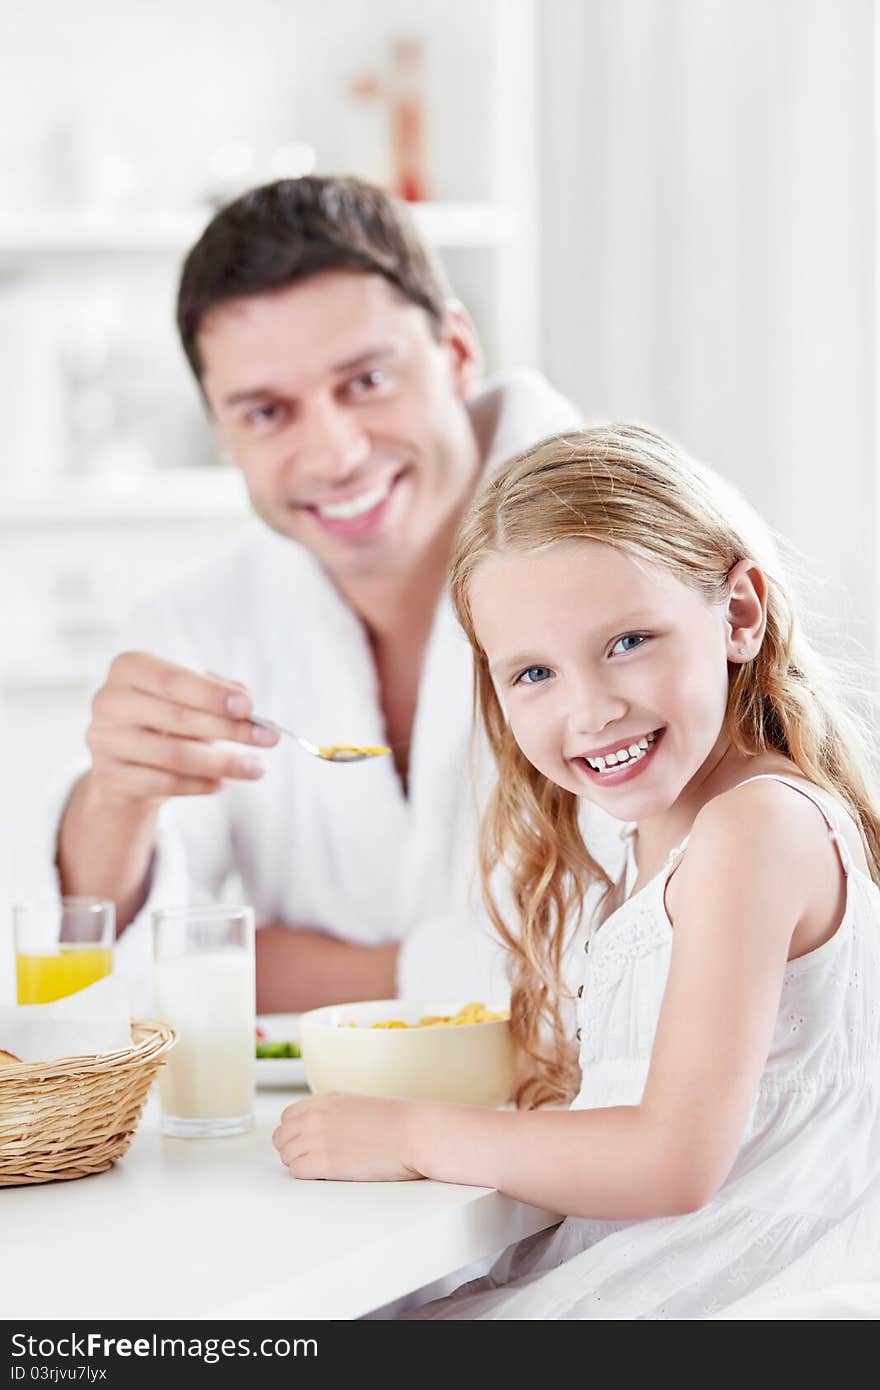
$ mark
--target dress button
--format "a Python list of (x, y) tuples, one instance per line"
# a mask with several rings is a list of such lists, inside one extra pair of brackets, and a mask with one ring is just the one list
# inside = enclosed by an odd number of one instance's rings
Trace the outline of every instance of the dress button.
[(591, 945), (591, 941), (590, 938), (587, 938), (584, 947), (585, 954), (589, 954)]
[(582, 1030), (579, 1026), (576, 1033), (576, 1038), (579, 1043), (582, 1038)]
[(577, 992), (577, 996), (579, 999), (582, 998), (584, 990), (584, 986), (582, 983), (578, 988)]

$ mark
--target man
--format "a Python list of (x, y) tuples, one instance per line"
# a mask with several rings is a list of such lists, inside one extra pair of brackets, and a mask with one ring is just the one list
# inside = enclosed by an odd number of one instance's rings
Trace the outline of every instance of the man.
[[(498, 997), (504, 979), (475, 887), (475, 828), (470, 781), (471, 666), (444, 590), (454, 531), (482, 470), (552, 432), (577, 424), (577, 412), (532, 372), (477, 389), (480, 353), (468, 315), (450, 296), (403, 209), (381, 192), (354, 180), (303, 178), (256, 189), (218, 213), (186, 260), (177, 303), (181, 339), (222, 445), (243, 475), (258, 520), (231, 553), (146, 606), (95, 698), (87, 740), (92, 762), (68, 798), (56, 843), (61, 891), (110, 897), (118, 904), (118, 966), (136, 983), (149, 977), (148, 915), (154, 905), (191, 896), (216, 898), (233, 870), (257, 913), (257, 1009), (274, 1012), (366, 997)], [(248, 719), (267, 715), (315, 742), (387, 743), (393, 756), (344, 767), (311, 758)]]

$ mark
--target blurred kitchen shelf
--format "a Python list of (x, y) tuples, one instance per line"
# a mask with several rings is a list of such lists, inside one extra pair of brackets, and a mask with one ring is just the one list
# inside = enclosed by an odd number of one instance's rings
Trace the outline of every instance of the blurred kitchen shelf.
[(35, 525), (81, 522), (176, 520), (186, 519), (201, 520), (247, 518), (251, 512), (241, 475), (231, 467), (207, 465), (199, 468), (170, 468), (127, 478), (92, 477), (84, 476), (47, 479), (28, 487), (0, 485), (0, 527), (16, 524)]
[[(25, 217), (0, 214), (0, 263), (25, 263), (32, 258), (47, 255), (82, 255), (116, 253), (183, 253), (193, 244), (206, 224), (209, 214), (196, 212), (158, 212), (99, 219), (62, 211), (38, 213)], [(426, 202), (408, 205), (425, 238), (437, 248), (495, 246), (513, 237), (518, 227), (516, 210), (503, 204)]]

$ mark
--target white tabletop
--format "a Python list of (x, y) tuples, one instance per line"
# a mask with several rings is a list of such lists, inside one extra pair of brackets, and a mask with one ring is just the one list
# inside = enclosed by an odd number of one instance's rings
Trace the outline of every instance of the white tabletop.
[(257, 1092), (257, 1128), (245, 1136), (212, 1140), (175, 1140), (160, 1136), (154, 1092), (126, 1156), (108, 1172), (85, 1179), (0, 1190), (3, 1261), (0, 1267), (0, 1305), (5, 1319), (165, 1319), (354, 1318), (498, 1251), (560, 1219), (489, 1190), (422, 1181), (362, 1184), (296, 1181), (285, 1171), (269, 1139), (281, 1112), (297, 1093)]

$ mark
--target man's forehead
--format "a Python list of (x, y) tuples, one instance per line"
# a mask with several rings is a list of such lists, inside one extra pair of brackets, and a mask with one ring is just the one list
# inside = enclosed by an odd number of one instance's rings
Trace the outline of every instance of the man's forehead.
[(375, 324), (392, 322), (400, 329), (408, 323), (425, 317), (424, 311), (379, 274), (329, 270), (279, 288), (223, 301), (206, 312), (199, 330), (200, 339), (271, 335), (277, 333), (301, 332), (305, 338), (317, 322), (325, 333), (354, 334)]
[[(232, 300), (215, 307), (206, 316), (198, 336), (207, 386), (213, 377), (222, 388), (244, 389), (270, 378), (282, 368), (286, 380), (301, 374), (308, 378), (346, 369), (377, 352), (386, 357), (400, 353), (419, 331), (427, 328), (424, 311), (401, 296), (382, 276), (343, 272), (327, 272), (278, 290)], [(243, 373), (250, 379), (249, 383), (240, 379)]]

